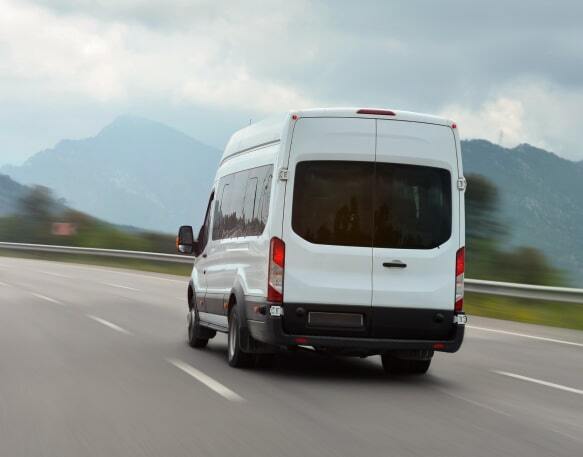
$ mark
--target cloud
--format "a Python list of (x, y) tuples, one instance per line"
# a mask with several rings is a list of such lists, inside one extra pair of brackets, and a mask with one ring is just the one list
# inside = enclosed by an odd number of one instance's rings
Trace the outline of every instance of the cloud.
[[(82, 110), (88, 119), (97, 111), (101, 120), (111, 113), (132, 112), (162, 120), (186, 116), (197, 118), (207, 110), (222, 110), (249, 119), (292, 108), (320, 105), (380, 106), (443, 114), (459, 119), (462, 133), (497, 140), (502, 130), (505, 144), (528, 142), (545, 146), (567, 157), (583, 159), (582, 132), (583, 116), (576, 107), (583, 90), (583, 27), (583, 2), (532, 0), (526, 9), (522, 3), (496, 0), (481, 5), (459, 0), (436, 2), (376, 2), (285, 0), (214, 1), (210, 0), (0, 0), (0, 119), (9, 121), (1, 127), (11, 134), (11, 147), (25, 154), (34, 152), (28, 142), (16, 140), (34, 135), (42, 144), (57, 137), (82, 135), (86, 130), (70, 120)], [(208, 135), (225, 142), (235, 121), (200, 127), (194, 126), (187, 132), (209, 142)], [(544, 103), (557, 121), (551, 125), (535, 106)], [(66, 120), (55, 130), (41, 129), (43, 116), (48, 126), (57, 117)], [(9, 119), (16, 105), (25, 118), (18, 121)], [(39, 121), (33, 126), (27, 126), (26, 113)]]
[(525, 142), (554, 152), (568, 159), (577, 160), (583, 159), (583, 148), (581, 144), (581, 106), (583, 106), (583, 89), (561, 87), (544, 81), (530, 81), (520, 80), (503, 87), (493, 96), (476, 108), (458, 103), (446, 106), (439, 114), (457, 121), (460, 127), (460, 135), (464, 138), (484, 138), (507, 147), (512, 147)]
[[(92, 2), (81, 2), (75, 10), (70, 2), (57, 2), (55, 8), (51, 9), (36, 5), (0, 0), (3, 14), (0, 18), (0, 40), (5, 46), (0, 51), (3, 78), (14, 81), (19, 96), (45, 94), (57, 97), (81, 97), (102, 102), (119, 102), (128, 99), (161, 98), (178, 103), (188, 101), (203, 105), (212, 104), (269, 112), (291, 105), (304, 106), (313, 102), (291, 83), (275, 78), (264, 79), (253, 71), (244, 52), (240, 52), (245, 45), (259, 53), (254, 43), (260, 38), (258, 34), (246, 33), (247, 28), (252, 30), (256, 23), (266, 21), (260, 32), (277, 33), (276, 27), (285, 30), (286, 22), (280, 14), (244, 21), (231, 21), (229, 15), (217, 19), (211, 24), (201, 24), (198, 28), (175, 32), (169, 32), (147, 27), (141, 23), (106, 20), (85, 14), (81, 7), (91, 10)], [(143, 2), (126, 2), (109, 3), (112, 14), (121, 11), (131, 11)], [(5, 86), (0, 91), (0, 97), (7, 98), (14, 97), (14, 87)], [(265, 45), (264, 55), (275, 57), (275, 49)]]

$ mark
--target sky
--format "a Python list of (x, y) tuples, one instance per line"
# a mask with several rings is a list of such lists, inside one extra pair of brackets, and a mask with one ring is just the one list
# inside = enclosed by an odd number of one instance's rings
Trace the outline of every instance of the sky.
[(484, 138), (510, 148), (525, 141), (572, 160), (583, 160), (583, 2), (554, 0), (468, 2), (464, 0), (417, 1), (267, 0), (226, 1), (206, 0), (0, 0), (0, 164), (21, 164), (27, 157), (64, 139), (91, 137), (120, 114), (133, 114), (169, 124), (210, 145), (222, 148), (232, 132), (254, 120), (291, 109), (328, 106), (383, 107), (442, 115), (458, 122), (462, 138)]

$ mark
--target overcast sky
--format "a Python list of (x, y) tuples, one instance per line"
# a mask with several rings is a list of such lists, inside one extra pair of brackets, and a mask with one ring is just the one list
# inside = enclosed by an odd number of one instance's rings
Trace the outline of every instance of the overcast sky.
[(251, 120), (293, 108), (321, 106), (376, 106), (441, 114), (457, 121), (463, 138), (486, 138), (510, 147), (524, 141), (553, 151), (566, 158), (583, 161), (583, 1), (425, 1), (189, 0), (0, 0), (0, 163), (19, 163), (38, 150), (53, 146), (59, 139), (91, 136), (120, 114), (134, 114), (165, 122), (208, 144), (223, 147), (231, 133)]

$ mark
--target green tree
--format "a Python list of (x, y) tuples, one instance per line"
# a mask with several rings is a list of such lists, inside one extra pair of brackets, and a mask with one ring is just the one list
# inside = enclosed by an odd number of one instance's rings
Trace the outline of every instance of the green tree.
[(509, 248), (506, 240), (511, 234), (501, 218), (499, 207), (500, 203), (500, 198), (498, 190), (495, 185), (484, 176), (473, 174), (467, 177), (468, 185), (465, 197), (466, 205), (466, 241), (467, 277), (544, 285), (555, 285), (564, 283), (563, 274), (550, 263), (543, 253), (534, 247), (518, 247), (513, 249)]

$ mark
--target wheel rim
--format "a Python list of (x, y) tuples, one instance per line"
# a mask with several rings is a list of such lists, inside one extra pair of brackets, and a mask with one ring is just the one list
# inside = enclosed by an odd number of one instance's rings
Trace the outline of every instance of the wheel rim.
[(235, 350), (237, 339), (236, 325), (236, 321), (233, 319), (230, 320), (228, 339), (228, 350), (229, 360), (233, 359), (235, 354)]

